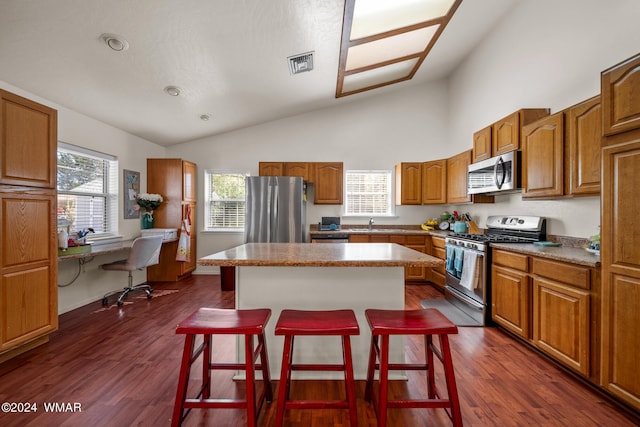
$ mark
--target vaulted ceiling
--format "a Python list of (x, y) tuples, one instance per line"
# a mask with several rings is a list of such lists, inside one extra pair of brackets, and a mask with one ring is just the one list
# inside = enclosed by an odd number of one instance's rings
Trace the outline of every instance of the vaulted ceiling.
[[(464, 0), (414, 77), (408, 81), (342, 98), (336, 98), (344, 0), (110, 0), (0, 0), (0, 80), (67, 108), (81, 113), (156, 143), (167, 146), (377, 95), (404, 87), (446, 78), (518, 0)], [(313, 71), (292, 75), (289, 71), (288, 57), (313, 51)], [(106, 33), (121, 36), (128, 44), (128, 49), (119, 51), (109, 49), (102, 36)], [(179, 96), (169, 96), (164, 89), (174, 85), (180, 89)]]

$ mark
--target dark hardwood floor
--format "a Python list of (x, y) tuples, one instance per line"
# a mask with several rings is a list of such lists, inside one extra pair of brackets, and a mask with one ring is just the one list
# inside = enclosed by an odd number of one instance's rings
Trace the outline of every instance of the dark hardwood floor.
[[(149, 302), (142, 297), (121, 308), (102, 309), (99, 301), (60, 316), (60, 329), (52, 335), (49, 343), (0, 365), (0, 401), (36, 404), (37, 413), (0, 413), (0, 426), (166, 426), (170, 423), (183, 337), (174, 333), (177, 324), (200, 306), (233, 308), (234, 292), (221, 292), (219, 276), (195, 276), (179, 283), (163, 283), (155, 286), (157, 296)], [(495, 328), (460, 328), (459, 334), (452, 337), (451, 342), (464, 423), (468, 426), (634, 426), (640, 422), (538, 354)], [(286, 421), (289, 426), (349, 426), (346, 410), (288, 411)], [(389, 410), (389, 426), (451, 426), (443, 410)], [(184, 424), (188, 426), (241, 426), (245, 424), (244, 410), (201, 411), (193, 409)], [(337, 381), (316, 382), (294, 382), (292, 396), (340, 396), (343, 390)], [(393, 381), (390, 395), (425, 396), (426, 380), (422, 374), (408, 372), (409, 381)], [(231, 372), (215, 375), (214, 395), (219, 396), (238, 396), (243, 394), (243, 383), (231, 381)], [(421, 299), (440, 295), (429, 286), (409, 285), (406, 294), (406, 308), (417, 308)], [(375, 416), (369, 404), (363, 400), (364, 383), (357, 382), (359, 426), (376, 426)], [(233, 336), (214, 340), (216, 359), (233, 358), (236, 353)], [(421, 340), (411, 338), (405, 341), (408, 361), (418, 361), (422, 351)], [(260, 425), (271, 426), (275, 418), (275, 403), (265, 405), (260, 415)], [(82, 412), (47, 412), (45, 404), (57, 403), (70, 410), (78, 403)], [(442, 369), (436, 365), (436, 379), (443, 385)]]

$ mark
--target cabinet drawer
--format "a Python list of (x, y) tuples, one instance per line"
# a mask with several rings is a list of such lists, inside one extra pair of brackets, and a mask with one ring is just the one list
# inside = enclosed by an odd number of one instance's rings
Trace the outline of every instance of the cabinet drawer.
[(390, 241), (390, 236), (388, 235), (370, 235), (370, 237), (369, 238), (371, 243), (389, 243)]
[(445, 248), (445, 240), (444, 238), (432, 236), (432, 243), (433, 247), (444, 248)]
[(389, 238), (389, 242), (392, 243), (396, 243), (402, 245), (406, 245), (407, 243), (407, 241), (406, 236), (398, 235), (390, 235)]
[[(445, 249), (437, 247), (433, 247), (433, 256), (434, 256), (443, 260), (446, 260), (446, 253)], [(446, 266), (442, 265), (441, 266), (433, 267), (433, 271), (434, 270), (444, 275), (445, 273), (445, 267)]]
[(506, 251), (493, 249), (493, 258), (492, 263), (497, 264), (519, 270), (524, 272), (528, 272), (528, 256), (514, 253)]
[(425, 238), (424, 236), (410, 235), (409, 236), (405, 236), (407, 244), (412, 245), (425, 245)]
[(537, 275), (572, 285), (584, 289), (590, 289), (590, 272), (589, 268), (570, 264), (551, 261), (534, 257), (532, 259), (532, 272)]

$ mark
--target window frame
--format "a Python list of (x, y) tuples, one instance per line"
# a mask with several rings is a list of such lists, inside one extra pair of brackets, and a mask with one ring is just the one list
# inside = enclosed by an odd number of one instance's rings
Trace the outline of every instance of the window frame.
[[(98, 197), (104, 200), (103, 221), (104, 227), (104, 231), (88, 234), (86, 240), (89, 241), (97, 241), (105, 239), (111, 239), (118, 236), (118, 214), (119, 184), (118, 180), (119, 166), (117, 157), (112, 155), (59, 141), (56, 151), (56, 174), (59, 174), (58, 153), (62, 151), (78, 156), (88, 158), (97, 159), (103, 162), (104, 173), (102, 187), (102, 191), (98, 192), (90, 192), (70, 190), (62, 190), (58, 187), (59, 183), (57, 179), (56, 190), (57, 190), (56, 199), (58, 206), (60, 203), (60, 197), (70, 196), (73, 197)], [(79, 230), (73, 225), (59, 219), (57, 213), (57, 222), (58, 228), (66, 228), (73, 234)], [(77, 222), (77, 215), (73, 222)]]
[[(245, 224), (243, 219), (242, 227), (215, 227), (209, 225), (209, 219), (211, 215), (210, 211), (212, 205), (212, 201), (211, 197), (212, 193), (211, 183), (211, 175), (243, 175), (245, 178), (251, 175), (249, 171), (237, 169), (204, 169), (204, 184), (205, 189), (204, 194), (204, 211), (203, 232), (240, 232), (244, 233), (245, 229)], [(246, 210), (246, 193), (243, 201)], [(233, 201), (240, 201), (240, 199), (234, 199)], [(231, 198), (227, 201), (232, 201)]]
[[(394, 174), (392, 170), (382, 169), (369, 169), (365, 170), (361, 169), (345, 170), (345, 195), (343, 216), (350, 217), (395, 217), (394, 189), (395, 191), (394, 182)], [(387, 208), (385, 213), (374, 212), (364, 213), (349, 212), (349, 200), (352, 195), (349, 191), (349, 180), (350, 174), (383, 174), (387, 176), (387, 184), (388, 186), (386, 194), (388, 198)]]

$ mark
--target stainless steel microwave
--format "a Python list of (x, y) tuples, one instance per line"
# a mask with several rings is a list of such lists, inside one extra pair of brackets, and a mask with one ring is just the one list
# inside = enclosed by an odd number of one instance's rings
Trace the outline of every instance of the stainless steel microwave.
[(521, 181), (520, 162), (521, 152), (516, 150), (478, 162), (472, 164), (468, 166), (467, 186), (468, 194), (473, 194), (494, 193), (518, 190), (521, 189)]

